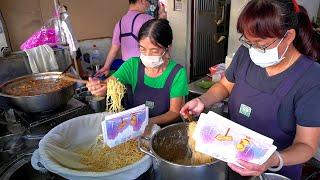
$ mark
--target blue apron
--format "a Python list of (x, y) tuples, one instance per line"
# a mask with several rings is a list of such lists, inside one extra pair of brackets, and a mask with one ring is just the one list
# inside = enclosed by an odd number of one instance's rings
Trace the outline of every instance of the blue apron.
[(126, 33), (122, 33), (121, 20), (123, 19), (120, 19), (119, 23), (119, 27), (120, 33), (119, 38), (120, 44), (121, 42), (122, 37), (127, 37), (131, 36), (132, 37), (138, 42), (138, 37), (133, 33), (134, 29), (134, 26), (136, 18), (140, 15), (144, 13), (138, 13), (138, 15), (137, 13), (133, 19), (131, 26), (131, 32)]
[[(251, 61), (247, 61), (243, 69), (240, 73), (233, 88), (229, 101), (230, 118), (235, 122), (273, 139), (274, 139), (274, 143), (279, 151), (280, 151), (292, 145), (294, 139), (294, 135), (290, 135), (283, 131), (279, 126), (278, 111), (283, 98), (284, 98), (296, 82), (313, 63), (313, 61), (301, 58), (276, 89), (273, 93), (270, 94), (254, 88), (246, 81), (247, 72)], [(284, 166), (281, 170), (275, 173), (283, 175), (292, 179), (300, 179), (302, 171), (302, 165), (294, 165), (292, 166)], [(246, 111), (242, 111), (245, 107)], [(295, 119), (291, 120), (295, 122)]]
[(154, 117), (165, 113), (169, 110), (170, 106), (170, 94), (171, 86), (175, 76), (182, 67), (181, 65), (177, 64), (176, 65), (170, 73), (163, 88), (156, 88), (150, 87), (144, 84), (144, 74), (145, 76), (144, 66), (140, 61), (139, 63), (137, 84), (134, 93), (133, 91), (132, 99), (130, 103), (129, 103), (131, 108), (132, 107), (138, 106), (142, 104), (146, 104), (149, 108), (149, 117)]

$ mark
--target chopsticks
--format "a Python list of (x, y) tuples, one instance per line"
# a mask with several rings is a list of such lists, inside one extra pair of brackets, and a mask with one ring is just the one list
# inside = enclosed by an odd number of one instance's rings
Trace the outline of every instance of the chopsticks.
[(61, 76), (61, 80), (62, 79), (69, 81), (81, 83), (85, 83), (85, 84), (89, 82), (90, 81), (75, 78), (65, 75)]
[(57, 82), (61, 77), (62, 76), (71, 68), (73, 64), (71, 63), (60, 75), (56, 78), (55, 82)]
[[(65, 75), (64, 74), (61, 78), (65, 80), (72, 81), (72, 82), (85, 83), (85, 84), (89, 82), (88, 80), (84, 80), (75, 78)], [(101, 85), (107, 85), (107, 82), (100, 82)]]

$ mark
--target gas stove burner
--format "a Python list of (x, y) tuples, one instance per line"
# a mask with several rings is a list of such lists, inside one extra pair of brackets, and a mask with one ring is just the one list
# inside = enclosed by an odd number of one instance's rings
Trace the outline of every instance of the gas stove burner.
[(0, 126), (1, 126), (6, 124), (6, 119), (4, 113), (5, 112), (0, 112)]
[(23, 113), (27, 115), (25, 116), (34, 117), (37, 119), (39, 119), (43, 118), (48, 117), (57, 113), (62, 112), (67, 109), (68, 109), (68, 108), (64, 106), (54, 110), (50, 110), (39, 112), (31, 113), (19, 112), (19, 110), (14, 110), (18, 113)]
[(42, 134), (47, 132), (57, 125), (72, 118), (87, 114), (93, 113), (93, 112), (89, 106), (73, 98), (72, 98), (65, 107), (54, 111), (38, 113), (27, 113), (15, 110), (15, 114), (17, 118), (18, 121), (25, 127), (26, 127), (29, 132), (33, 134)]

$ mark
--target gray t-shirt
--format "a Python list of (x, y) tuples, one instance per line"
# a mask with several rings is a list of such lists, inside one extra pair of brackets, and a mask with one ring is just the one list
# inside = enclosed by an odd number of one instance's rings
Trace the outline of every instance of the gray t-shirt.
[[(282, 100), (278, 112), (279, 123), (282, 130), (289, 134), (294, 135), (296, 130), (296, 125), (308, 127), (320, 127), (320, 64), (315, 62), (303, 75), (295, 84), (285, 97)], [(247, 73), (246, 80), (247, 83), (254, 88), (266, 93), (272, 93), (288, 75), (289, 73), (297, 63), (294, 64), (286, 70), (276, 75), (272, 76), (268, 75), (265, 68), (262, 68), (254, 64), (251, 60), (248, 49), (242, 45), (234, 56), (231, 64), (226, 71), (226, 78), (231, 82), (235, 83), (239, 73), (245, 70), (245, 61), (250, 61)], [(309, 58), (303, 55), (298, 59)]]

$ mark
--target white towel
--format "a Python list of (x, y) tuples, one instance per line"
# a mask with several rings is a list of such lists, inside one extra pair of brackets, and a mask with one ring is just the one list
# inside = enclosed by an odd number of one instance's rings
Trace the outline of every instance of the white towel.
[(46, 45), (42, 45), (31, 49), (25, 50), (25, 51), (27, 54), (29, 61), (30, 66), (33, 74), (38, 73), (54, 71), (58, 71), (59, 68), (57, 63), (53, 49), (50, 46)]

